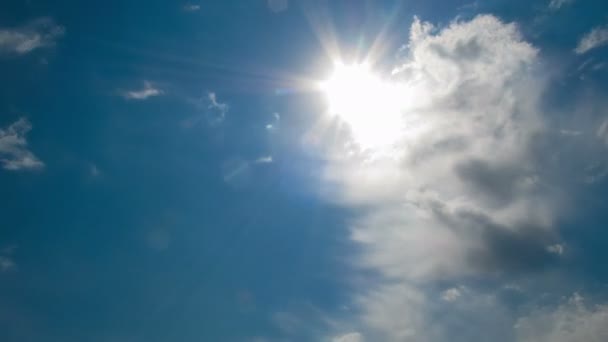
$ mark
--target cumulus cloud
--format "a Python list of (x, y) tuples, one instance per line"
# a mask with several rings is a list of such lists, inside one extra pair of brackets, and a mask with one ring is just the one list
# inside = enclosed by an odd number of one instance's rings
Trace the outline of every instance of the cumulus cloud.
[(164, 92), (160, 89), (156, 87), (149, 81), (144, 81), (144, 85), (142, 89), (137, 90), (125, 91), (121, 93), (123, 97), (128, 100), (144, 100), (153, 97), (162, 95)]
[(580, 39), (575, 51), (578, 54), (583, 54), (588, 52), (594, 49), (605, 46), (608, 42), (608, 26), (603, 26), (594, 28)]
[(0, 53), (11, 53), (21, 55), (29, 53), (37, 49), (54, 46), (56, 42), (64, 33), (65, 29), (57, 24), (50, 18), (40, 18), (30, 22), (24, 26), (13, 28), (0, 28)]
[(21, 118), (4, 129), (0, 129), (0, 161), (4, 169), (9, 170), (15, 170), (39, 169), (44, 167), (44, 163), (37, 158), (28, 148), (28, 144), (25, 136), (32, 128), (30, 123), (26, 118)]
[[(379, 154), (358, 148), (348, 133), (319, 136), (309, 141), (318, 142), (328, 159), (323, 179), (339, 189), (327, 194), (329, 199), (349, 207), (364, 208), (351, 226), (352, 239), (360, 248), (355, 263), (357, 267), (376, 272), (380, 279), (371, 286), (366, 286), (354, 297), (361, 311), (360, 321), (378, 341), (434, 341), (509, 340), (512, 322), (494, 294), (475, 295), (467, 290), (467, 300), (461, 300), (465, 294), (460, 287), (429, 294), (427, 289), (466, 278), (517, 276), (543, 271), (559, 261), (557, 222), (561, 200), (552, 187), (545, 186), (543, 158), (538, 158), (537, 137), (545, 131), (547, 125), (540, 109), (540, 98), (546, 82), (538, 68), (538, 50), (524, 40), (515, 24), (505, 23), (492, 15), (481, 15), (469, 21), (456, 21), (442, 29), (416, 19), (411, 28), (406, 58), (394, 68), (392, 79), (402, 85), (404, 96), (411, 100), (402, 112), (403, 129), (400, 137), (388, 153)], [(487, 329), (463, 329), (466, 319), (484, 323)], [(449, 317), (440, 314), (448, 306), (458, 314)], [(455, 339), (449, 331), (459, 329), (459, 337)], [(373, 113), (380, 120), (383, 113)]]
[(586, 303), (583, 297), (575, 293), (571, 298), (554, 308), (538, 308), (528, 315), (523, 317), (518, 320), (515, 326), (519, 342), (575, 342), (579, 341), (592, 342), (608, 341), (608, 305), (595, 305), (591, 306)]

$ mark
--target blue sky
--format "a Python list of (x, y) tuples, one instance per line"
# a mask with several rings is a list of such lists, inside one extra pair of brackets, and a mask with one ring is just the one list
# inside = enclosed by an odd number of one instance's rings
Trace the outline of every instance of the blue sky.
[(486, 1), (342, 0), (110, 1), (95, 3), (8, 0), (0, 8), (0, 341), (50, 341), (148, 342), (181, 341), (280, 342), (444, 341), (559, 342), (608, 340), (608, 252), (606, 184), (608, 173), (608, 3), (592, 0)]

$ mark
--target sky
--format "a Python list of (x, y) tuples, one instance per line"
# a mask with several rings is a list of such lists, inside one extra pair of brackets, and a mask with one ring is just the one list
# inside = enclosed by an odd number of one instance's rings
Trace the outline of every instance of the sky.
[(608, 2), (597, 0), (322, 0), (78, 1), (6, 0), (0, 6), (0, 342), (157, 342), (174, 341), (283, 342), (448, 342), (599, 342), (608, 340), (608, 182)]

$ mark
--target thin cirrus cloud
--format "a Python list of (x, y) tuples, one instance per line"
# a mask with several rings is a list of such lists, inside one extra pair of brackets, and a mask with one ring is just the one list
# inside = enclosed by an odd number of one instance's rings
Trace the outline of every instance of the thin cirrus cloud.
[(210, 123), (214, 124), (218, 124), (224, 121), (226, 114), (229, 110), (229, 106), (227, 103), (219, 101), (215, 92), (209, 92), (207, 96), (208, 102), (207, 109), (208, 119)]
[(14, 171), (40, 169), (44, 167), (44, 163), (37, 158), (28, 148), (26, 135), (32, 128), (31, 123), (25, 118), (21, 118), (4, 129), (0, 129), (0, 162), (4, 169)]
[[(334, 191), (326, 194), (326, 199), (347, 207), (367, 209), (352, 220), (351, 239), (359, 248), (354, 263), (356, 269), (371, 270), (380, 276), (376, 281), (357, 287), (349, 306), (357, 308), (352, 326), (359, 326), (360, 341), (471, 341), (476, 340), (513, 341), (516, 333), (513, 327), (522, 316), (509, 310), (509, 303), (503, 302), (498, 294), (522, 276), (542, 282), (542, 272), (559, 262), (565, 255), (557, 224), (567, 199), (561, 196), (560, 183), (548, 184), (553, 167), (541, 156), (551, 154), (547, 146), (539, 143), (550, 124), (542, 113), (541, 97), (548, 80), (537, 67), (540, 63), (539, 50), (523, 38), (516, 24), (503, 22), (493, 15), (480, 15), (469, 21), (455, 21), (443, 29), (417, 19), (411, 26), (407, 57), (394, 66), (393, 77), (411, 92), (421, 95), (403, 114), (404, 119), (424, 115), (424, 125), (405, 127), (392, 155), (370, 158), (368, 153), (354, 148), (347, 135), (312, 132), (316, 137), (310, 140), (328, 159), (322, 176)], [(485, 279), (495, 281), (494, 288), (478, 288), (470, 284), (462, 284), (462, 279)], [(581, 320), (597, 320), (598, 314), (580, 315)], [(608, 316), (601, 316), (604, 323), (608, 323)]]
[(594, 49), (602, 47), (608, 44), (608, 25), (596, 27), (586, 34), (580, 39), (575, 51), (578, 54), (584, 54)]
[(0, 53), (9, 54), (25, 55), (35, 50), (54, 46), (57, 40), (64, 35), (65, 31), (63, 27), (58, 25), (50, 18), (44, 17), (32, 21), (22, 26), (13, 28), (0, 28)]
[(121, 94), (122, 97), (128, 100), (145, 100), (149, 98), (159, 96), (165, 93), (164, 91), (155, 86), (149, 81), (145, 81), (142, 89), (126, 91), (123, 91)]
[(200, 112), (197, 114), (189, 117), (181, 121), (180, 125), (185, 128), (190, 128), (202, 124), (214, 127), (218, 126), (223, 123), (230, 109), (230, 105), (227, 102), (218, 100), (218, 95), (214, 92), (207, 92), (201, 97), (189, 100), (189, 102)]

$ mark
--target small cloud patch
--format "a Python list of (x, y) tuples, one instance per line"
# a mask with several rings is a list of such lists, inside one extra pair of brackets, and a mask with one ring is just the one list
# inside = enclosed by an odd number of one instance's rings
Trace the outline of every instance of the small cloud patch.
[(45, 48), (54, 46), (59, 38), (64, 35), (65, 31), (63, 27), (58, 25), (50, 18), (45, 17), (34, 20), (23, 26), (14, 28), (4, 28), (0, 29), (0, 53), (9, 53), (20, 55), (24, 55), (41, 48)]
[(602, 47), (608, 44), (608, 25), (600, 27), (596, 27), (582, 37), (574, 51), (578, 54), (584, 54), (594, 49)]
[(126, 91), (122, 93), (123, 97), (128, 100), (139, 100), (139, 101), (148, 99), (148, 98), (162, 95), (164, 92), (160, 89), (156, 87), (150, 82), (144, 80), (144, 88), (137, 90)]
[(40, 169), (44, 167), (44, 163), (37, 158), (28, 148), (28, 144), (25, 136), (32, 128), (31, 124), (26, 118), (22, 118), (4, 129), (0, 129), (0, 162), (4, 169), (14, 171)]

